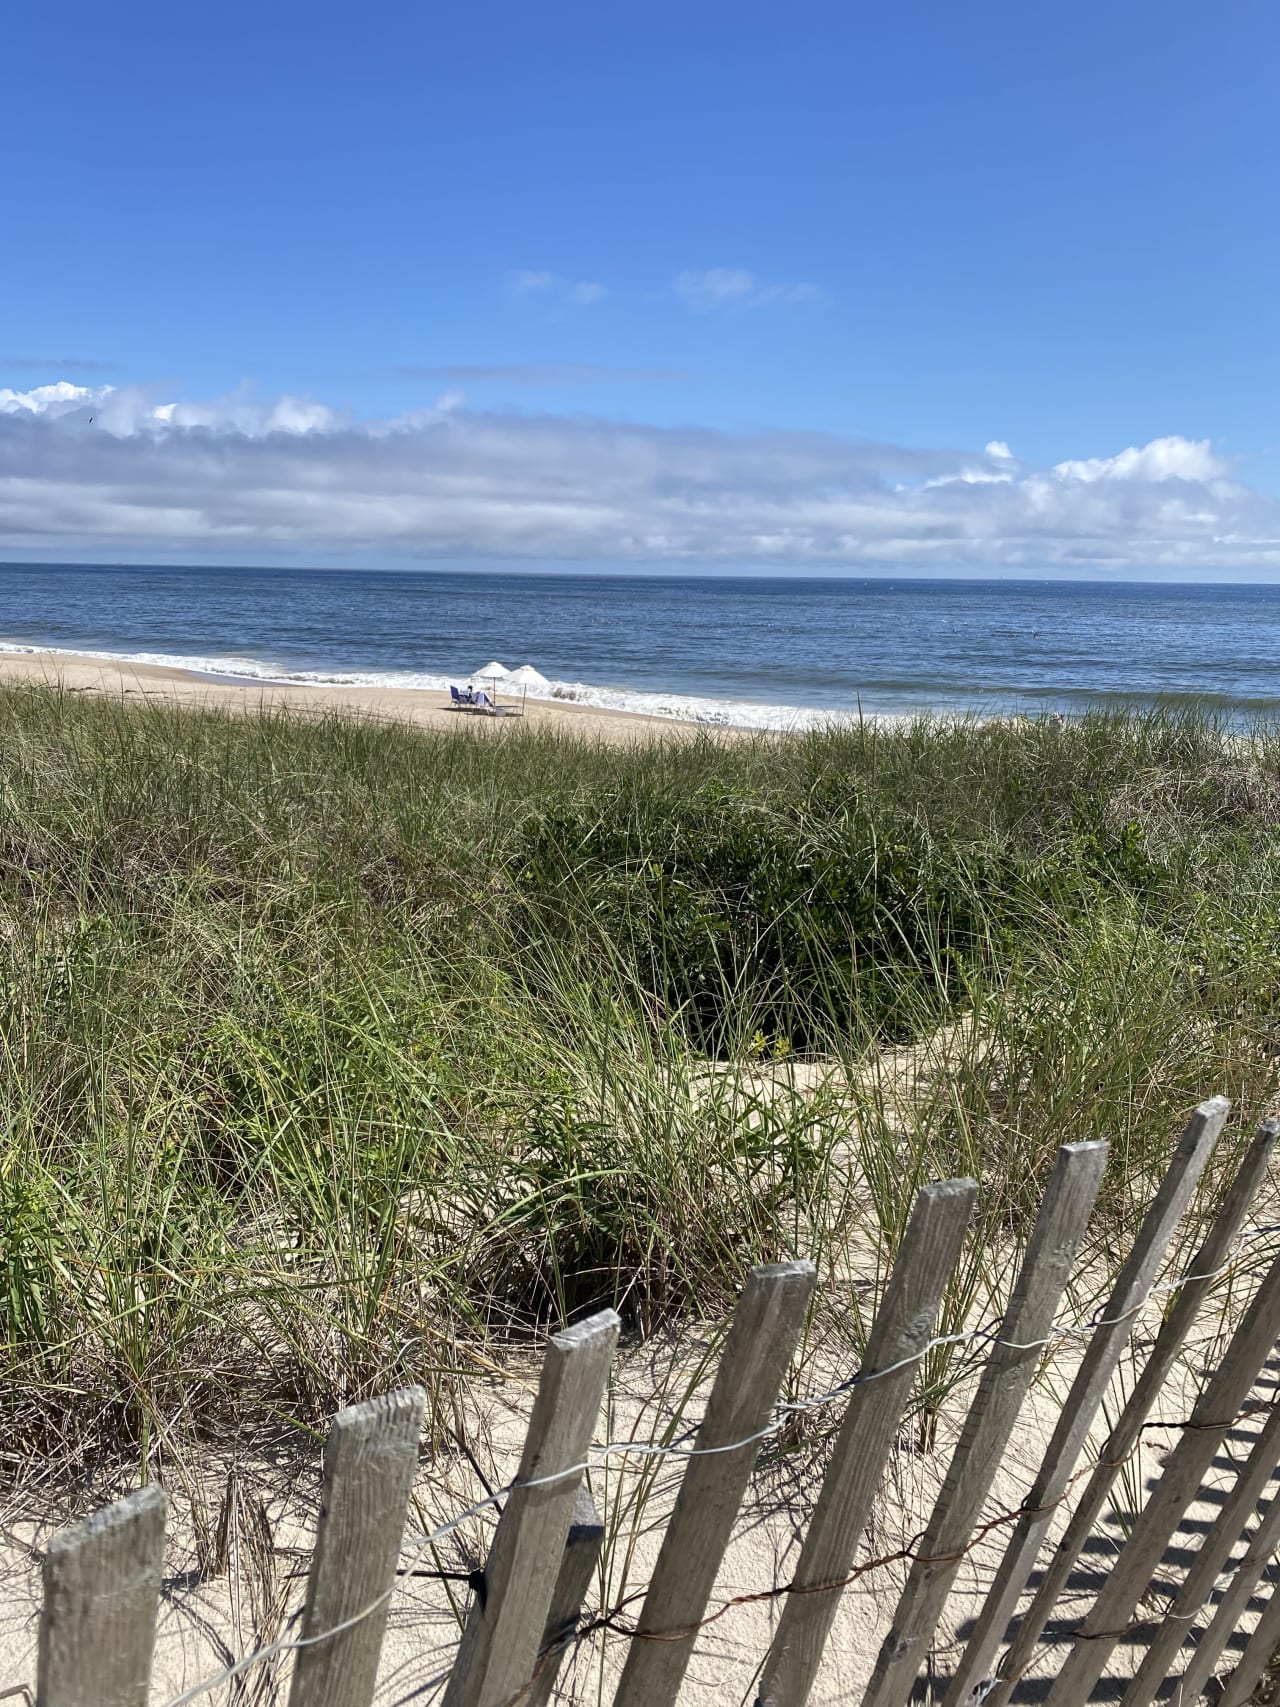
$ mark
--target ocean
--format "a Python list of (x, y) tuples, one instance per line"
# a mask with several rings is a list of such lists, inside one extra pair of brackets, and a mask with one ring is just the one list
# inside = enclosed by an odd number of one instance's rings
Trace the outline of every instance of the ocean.
[(1200, 701), (1233, 715), (1280, 712), (1275, 660), (1280, 631), (1280, 586), (893, 579), (828, 579), (461, 572), (334, 572), (317, 570), (0, 565), (0, 652), (50, 649), (177, 666), (216, 677), (444, 689), (496, 658), (511, 669), (530, 661), (551, 681), (554, 696), (598, 706), (747, 727), (801, 726), (856, 713), (1080, 711), (1090, 704)]

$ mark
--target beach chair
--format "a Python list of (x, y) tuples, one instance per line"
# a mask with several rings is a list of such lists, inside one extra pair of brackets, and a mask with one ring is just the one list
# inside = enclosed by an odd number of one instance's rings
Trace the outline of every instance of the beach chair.
[(473, 709), (487, 716), (502, 717), (518, 715), (516, 708), (508, 706), (499, 706), (482, 690), (478, 690), (475, 695)]

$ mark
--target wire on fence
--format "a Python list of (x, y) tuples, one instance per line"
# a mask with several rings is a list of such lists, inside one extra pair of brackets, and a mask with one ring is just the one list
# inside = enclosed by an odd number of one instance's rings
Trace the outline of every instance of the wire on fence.
[[(699, 1424), (693, 1424), (670, 1443), (613, 1440), (591, 1450), (585, 1460), (548, 1476), (504, 1484), (434, 1528), (413, 1538), (409, 1558), (396, 1575), (437, 1575), (414, 1570), (424, 1554), (518, 1490), (538, 1488), (580, 1476), (615, 1457), (686, 1459), (735, 1452), (778, 1435), (794, 1417), (817, 1411), (862, 1387), (920, 1362), (933, 1350), (970, 1343), (1028, 1352), (1048, 1349), (1133, 1318), (1154, 1298), (1169, 1295), (1194, 1282), (1217, 1280), (1235, 1268), (1245, 1247), (1280, 1231), (1279, 1222), (1240, 1231), (1229, 1257), (1215, 1269), (1203, 1273), (1189, 1272), (1176, 1280), (1151, 1287), (1141, 1300), (1116, 1318), (1096, 1314), (1079, 1322), (1053, 1326), (1042, 1339), (1026, 1342), (1001, 1340), (998, 1318), (971, 1329), (931, 1338), (915, 1353), (881, 1369), (856, 1372), (842, 1382), (804, 1400), (777, 1402), (773, 1408), (776, 1419), (752, 1434), (729, 1443), (703, 1448), (682, 1444), (696, 1435)], [(925, 1536), (923, 1531), (905, 1548), (861, 1564), (837, 1581), (792, 1587), (791, 1583), (733, 1597), (696, 1623), (676, 1632), (642, 1633), (615, 1623), (634, 1596), (594, 1618), (565, 1641), (575, 1647), (600, 1628), (646, 1640), (684, 1640), (738, 1606), (799, 1594), (823, 1593), (843, 1589), (871, 1571), (919, 1559), (913, 1550)], [(184, 1707), (273, 1657), (329, 1642), (381, 1610), (395, 1593), (393, 1586), (336, 1626), (309, 1637), (280, 1637), (165, 1702), (163, 1707)], [(1057, 1508), (1076, 1481), (1103, 1462), (1097, 1459), (1077, 1470), (1058, 1499), (1033, 1510), (1024, 1504), (982, 1523), (958, 1553), (922, 1561), (931, 1564), (961, 1559), (992, 1530)], [(1193, 1418), (1147, 1421), (1138, 1432), (1226, 1428), (1280, 1404), (1280, 1400), (1250, 1402), (1224, 1423), (1198, 1424)], [(1214, 1584), (1235, 1575), (1248, 1558), (1221, 1574)], [(1129, 1461), (1137, 1450), (1136, 1444), (1122, 1459), (1107, 1461), (1110, 1467)], [(512, 1707), (536, 1680), (536, 1675), (505, 1707)], [(1116, 1638), (1139, 1626), (1131, 1623)]]

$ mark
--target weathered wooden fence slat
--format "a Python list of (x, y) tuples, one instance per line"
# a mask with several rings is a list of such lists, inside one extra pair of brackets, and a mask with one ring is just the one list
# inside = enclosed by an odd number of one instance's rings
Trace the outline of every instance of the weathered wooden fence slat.
[(1122, 1707), (1145, 1707), (1166, 1677), (1191, 1628), (1192, 1622), (1207, 1600), (1274, 1474), (1280, 1457), (1280, 1408), (1271, 1413), (1207, 1532), (1203, 1536), (1178, 1591), (1149, 1640), (1139, 1668), (1124, 1694)]
[(1280, 1579), (1278, 1579), (1236, 1667), (1227, 1680), (1216, 1707), (1247, 1707), (1256, 1686), (1280, 1649)]
[(523, 1694), (534, 1677), (574, 1510), (581, 1474), (599, 1412), (620, 1327), (618, 1315), (608, 1309), (550, 1338), (518, 1472), (496, 1529), (484, 1575), (486, 1593), (473, 1604), (444, 1697), (444, 1707), (496, 1707)]
[(766, 1425), (805, 1318), (817, 1271), (807, 1262), (790, 1262), (753, 1268), (735, 1313), (702, 1423), (695, 1440), (695, 1452), (685, 1470), (615, 1696), (614, 1707), (667, 1707), (675, 1701), (696, 1641), (695, 1626), (704, 1612), (761, 1444), (755, 1437)]
[(757, 1707), (805, 1707), (843, 1591), (840, 1585), (821, 1593), (821, 1584), (841, 1584), (853, 1565), (903, 1412), (919, 1370), (918, 1359), (931, 1337), (947, 1282), (958, 1259), (979, 1188), (971, 1178), (927, 1186), (920, 1190), (869, 1338), (862, 1366), (868, 1381), (853, 1388), (758, 1689)]
[(37, 1707), (147, 1707), (163, 1563), (166, 1503), (162, 1489), (153, 1485), (137, 1491), (52, 1537), (43, 1566), (43, 1602), (38, 1641)]
[(372, 1701), (409, 1498), (417, 1465), (425, 1398), (422, 1388), (412, 1387), (343, 1409), (334, 1418), (325, 1447), (320, 1512), (290, 1696), (290, 1707), (367, 1707)]
[(1074, 1707), (1086, 1700), (1126, 1627), (1188, 1505), (1192, 1502), (1224, 1436), (1231, 1427), (1280, 1332), (1280, 1260), (1275, 1259), (1228, 1346), (1221, 1364), (1194, 1408), (1189, 1428), (1184, 1430), (1151, 1497), (1137, 1517), (1133, 1527), (1046, 1698), (1051, 1707)]
[(907, 1700), (942, 1611), (963, 1552), (981, 1512), (1033, 1376), (1097, 1194), (1108, 1153), (1106, 1142), (1067, 1144), (1060, 1149), (995, 1346), (987, 1360), (934, 1510), (878, 1658), (863, 1707), (901, 1707)]
[(1228, 1099), (1216, 1096), (1195, 1109), (1086, 1347), (1035, 1480), (1025, 1500), (1025, 1512), (1010, 1537), (1003, 1558), (944, 1701), (944, 1707), (961, 1707), (987, 1678), (1017, 1604), (1026, 1585), (1124, 1349), (1132, 1335), (1137, 1310), (1145, 1303), (1168, 1245), (1192, 1197), (1230, 1111)]
[(1268, 1172), (1280, 1128), (1274, 1120), (1259, 1126), (1206, 1237), (1187, 1273), (1194, 1277), (1178, 1289), (1135, 1387), (1101, 1450), (1099, 1460), (1073, 1510), (1067, 1529), (1050, 1557), (1044, 1575), (1000, 1664), (1001, 1680), (984, 1699), (983, 1707), (1003, 1707), (1013, 1682), (1022, 1674), (1103, 1510), (1120, 1469), (1135, 1448), (1144, 1422), (1175, 1364), (1181, 1349), (1220, 1268), (1229, 1260), (1246, 1214)]
[(579, 1485), (546, 1626), (540, 1647), (533, 1683), (522, 1698), (522, 1707), (542, 1707), (550, 1700), (566, 1648), (577, 1630), (584, 1598), (601, 1554), (605, 1532), (586, 1482)]
[(1262, 1574), (1280, 1546), (1280, 1494), (1279, 1490), (1271, 1500), (1251, 1538), (1245, 1554), (1235, 1567), (1211, 1621), (1195, 1647), (1180, 1681), (1180, 1692), (1184, 1702), (1191, 1703), (1203, 1695), (1219, 1658), (1243, 1617), (1257, 1589)]

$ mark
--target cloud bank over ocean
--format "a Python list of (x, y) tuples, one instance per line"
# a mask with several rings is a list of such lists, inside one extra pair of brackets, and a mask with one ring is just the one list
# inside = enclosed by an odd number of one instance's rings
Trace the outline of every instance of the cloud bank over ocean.
[(975, 451), (902, 447), (794, 431), (743, 433), (653, 426), (586, 416), (482, 413), (450, 393), (428, 409), (386, 420), (357, 420), (320, 402), (287, 396), (262, 400), (249, 387), (212, 401), (167, 401), (142, 388), (62, 381), (23, 391), (0, 388), (0, 551), (8, 557), (145, 554), (251, 561), (284, 557), (350, 563), (469, 559), (839, 569), (979, 567), (1280, 571), (1280, 504), (1233, 480), (1229, 463), (1208, 441), (1169, 436), (1038, 469), (998, 439)]

